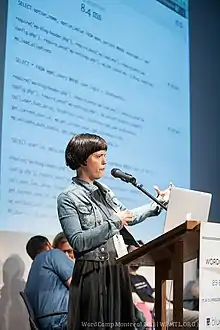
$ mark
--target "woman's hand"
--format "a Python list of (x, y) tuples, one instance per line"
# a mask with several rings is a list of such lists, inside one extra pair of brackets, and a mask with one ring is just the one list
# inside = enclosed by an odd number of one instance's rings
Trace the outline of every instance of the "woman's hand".
[(164, 190), (160, 190), (157, 186), (154, 186), (155, 191), (157, 192), (158, 196), (159, 197), (163, 198), (164, 202), (167, 203), (169, 202), (171, 187), (172, 189), (173, 185), (171, 182), (168, 188)]
[(120, 219), (122, 224), (121, 225), (121, 229), (125, 224), (126, 226), (128, 221), (129, 222), (133, 220), (134, 218), (134, 216), (132, 212), (128, 210), (124, 210), (126, 211), (120, 211), (116, 212), (116, 214)]

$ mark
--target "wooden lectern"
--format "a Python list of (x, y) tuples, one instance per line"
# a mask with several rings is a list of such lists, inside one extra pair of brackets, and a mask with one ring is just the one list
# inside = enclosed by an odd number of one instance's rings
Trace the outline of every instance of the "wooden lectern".
[(200, 238), (200, 221), (186, 221), (186, 222), (153, 240), (134, 251), (118, 259), (117, 262), (127, 265), (134, 262), (139, 265), (148, 266), (155, 266), (155, 328), (159, 330), (166, 330), (166, 280), (173, 280), (173, 329), (179, 329), (183, 323), (183, 264), (186, 262), (197, 258), (198, 254)]

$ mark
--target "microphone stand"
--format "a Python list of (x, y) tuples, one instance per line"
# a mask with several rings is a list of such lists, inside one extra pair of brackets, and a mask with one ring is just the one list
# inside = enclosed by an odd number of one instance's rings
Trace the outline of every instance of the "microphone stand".
[(124, 180), (121, 180), (127, 183), (130, 183), (144, 194), (146, 195), (152, 200), (156, 203), (166, 211), (167, 211), (167, 207), (160, 201), (146, 190), (143, 186), (142, 184), (138, 184), (136, 180), (137, 179), (133, 177), (131, 180), (122, 179)]
[[(142, 184), (138, 184), (136, 178), (130, 175), (130, 178), (122, 177), (120, 177), (121, 180), (127, 183), (130, 183), (144, 194), (146, 195), (158, 205), (166, 211), (167, 211), (167, 207), (160, 201), (151, 194), (144, 188)], [(128, 234), (134, 239), (135, 243), (134, 245), (140, 247), (140, 244), (138, 244), (131, 234), (125, 229), (127, 228), (123, 227), (120, 231), (123, 237), (124, 238), (127, 233), (128, 236)], [(123, 231), (126, 231), (124, 234)], [(127, 245), (131, 245), (130, 243)], [(130, 237), (130, 236), (128, 237), (129, 239)], [(125, 174), (127, 174), (126, 172)]]

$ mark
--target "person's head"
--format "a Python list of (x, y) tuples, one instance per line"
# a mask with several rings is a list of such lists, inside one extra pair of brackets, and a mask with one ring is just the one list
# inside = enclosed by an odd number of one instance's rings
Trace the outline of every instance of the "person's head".
[(63, 232), (59, 232), (55, 237), (53, 241), (53, 248), (59, 249), (65, 253), (69, 258), (74, 260), (74, 253), (72, 248), (68, 242), (64, 233)]
[(26, 247), (26, 251), (32, 260), (34, 260), (37, 255), (42, 252), (47, 250), (51, 250), (52, 248), (52, 247), (48, 239), (45, 237), (39, 235), (31, 238), (30, 239), (27, 243)]
[(66, 148), (65, 155), (66, 165), (72, 169), (77, 171), (77, 175), (83, 179), (91, 182), (102, 177), (104, 173), (106, 162), (107, 143), (103, 138), (97, 135), (86, 133), (82, 133), (84, 134), (75, 135), (69, 142)]
[[(129, 266), (129, 269), (131, 273), (136, 273), (139, 268), (139, 265), (134, 262), (136, 261), (132, 262)], [(127, 248), (128, 253), (130, 253), (139, 248), (133, 245), (129, 245)]]

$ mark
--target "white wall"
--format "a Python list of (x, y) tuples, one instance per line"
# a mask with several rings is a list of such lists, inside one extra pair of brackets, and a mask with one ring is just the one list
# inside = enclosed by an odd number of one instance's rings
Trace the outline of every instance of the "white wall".
[(12, 232), (0, 231), (0, 330), (29, 330), (28, 315), (22, 299), (20, 297), (19, 292), (23, 290), (26, 282), (31, 263), (31, 260), (27, 254), (25, 249), (27, 241), (33, 236), (33, 234)]
[(25, 283), (30, 265), (31, 261), (27, 255), (25, 250), (25, 246), (28, 240), (32, 236), (29, 234), (24, 234), (13, 232), (0, 232), (0, 303), (0, 330), (27, 330), (29, 329), (26, 309), (18, 293), (24, 289)]

